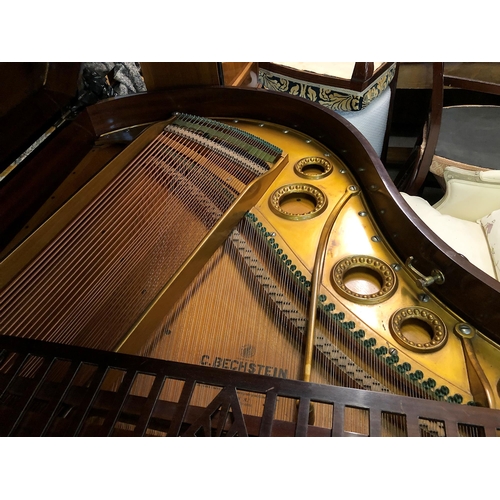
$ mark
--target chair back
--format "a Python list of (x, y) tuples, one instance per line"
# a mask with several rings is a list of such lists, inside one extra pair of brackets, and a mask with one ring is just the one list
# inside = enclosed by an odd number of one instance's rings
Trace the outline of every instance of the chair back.
[[(395, 183), (398, 189), (411, 195), (416, 195), (420, 192), (429, 173), (436, 152), (442, 121), (443, 108), (449, 100), (453, 100), (453, 104), (459, 104), (453, 99), (445, 99), (445, 89), (460, 89), (478, 94), (500, 95), (500, 83), (483, 80), (483, 78), (497, 79), (493, 72), (485, 72), (483, 67), (473, 69), (473, 62), (468, 65), (467, 72), (476, 76), (474, 77), (457, 76), (458, 72), (463, 72), (460, 64), (441, 63), (433, 63), (432, 80), (432, 91), (427, 118), (421, 132), (407, 161), (395, 179)], [(484, 96), (479, 96), (472, 100), (476, 104), (484, 104), (488, 99)], [(459, 98), (463, 101), (463, 93)], [(444, 180), (442, 184), (444, 188)]]

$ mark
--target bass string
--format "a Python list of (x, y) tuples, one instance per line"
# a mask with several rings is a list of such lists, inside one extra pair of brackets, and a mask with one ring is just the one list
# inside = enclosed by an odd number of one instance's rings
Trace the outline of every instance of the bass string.
[(163, 329), (167, 329), (166, 325), (165, 327), (164, 325)]
[[(121, 208), (123, 208), (123, 205), (121, 205)], [(114, 214), (111, 215), (111, 216), (112, 217)]]
[[(165, 261), (164, 256), (169, 256), (168, 253), (163, 250), (163, 245), (164, 241), (161, 239), (159, 239), (155, 247), (156, 251), (153, 252), (149, 251), (151, 259), (148, 259), (151, 261), (157, 258), (158, 262), (156, 266), (153, 262), (153, 272), (149, 272), (149, 273), (144, 270), (135, 274), (141, 275), (141, 281), (145, 275), (153, 278), (157, 282), (161, 282), (162, 286), (165, 280), (166, 279), (160, 279), (160, 273), (154, 272), (155, 268), (163, 268), (160, 261)], [(176, 269), (181, 262), (184, 257), (184, 255), (181, 260), (170, 266), (172, 269)], [(163, 239), (165, 239), (172, 235), (172, 231), (168, 231), (164, 233)], [(188, 196), (192, 197), (194, 193), (188, 191)], [(123, 316), (119, 314), (114, 314), (117, 315), (117, 320)], [(186, 246), (186, 241), (183, 240), (181, 245)], [(190, 234), (194, 233), (196, 236), (196, 233), (191, 229)], [(176, 255), (177, 253), (174, 248), (173, 254)], [(196, 244), (199, 238), (196, 238)], [(201, 233), (200, 236), (201, 236), (205, 233)], [(219, 213), (216, 215), (220, 215), (220, 211)], [(187, 245), (188, 247), (191, 245)]]
[[(218, 212), (217, 216), (221, 215), (219, 213)], [(215, 189), (217, 186), (214, 186)], [(212, 189), (212, 187), (209, 188)], [(225, 206), (224, 208), (226, 208)]]
[[(67, 252), (64, 252), (65, 258), (65, 262), (68, 261), (69, 263), (69, 259), (67, 258), (68, 254)], [(88, 251), (84, 248), (84, 249), (86, 252), (88, 256)], [(80, 258), (80, 255), (77, 254), (77, 258)], [(56, 263), (57, 266), (60, 263)], [(99, 230), (101, 229), (100, 227)]]
[[(29, 268), (20, 274), (12, 281), (11, 286), (2, 292), (3, 297), (8, 297), (12, 290), (15, 289), (15, 283), (25, 278), (27, 273), (31, 276), (36, 276), (37, 264), (41, 263), (43, 267), (51, 260), (48, 256), (52, 252), (59, 258), (61, 252), (57, 251), (69, 240), (72, 240), (77, 224), (73, 223), (66, 227), (55, 241), (44, 251), (39, 253), (37, 257), (32, 262)], [(117, 182), (112, 182), (102, 191), (101, 196), (96, 198), (86, 205), (79, 216), (76, 222), (80, 223), (86, 219), (87, 214), (91, 213), (92, 214), (95, 209), (95, 205), (102, 205), (102, 201), (106, 199), (105, 196), (107, 192), (116, 190)], [(146, 151), (142, 151), (142, 155), (146, 154)], [(140, 161), (140, 155), (136, 160), (136, 161)], [(128, 168), (132, 168), (133, 161)]]
[[(31, 273), (31, 277), (33, 274), (34, 273)], [(143, 164), (145, 163), (144, 161)], [(123, 209), (123, 204), (122, 207)], [(150, 147), (149, 149), (151, 149)]]

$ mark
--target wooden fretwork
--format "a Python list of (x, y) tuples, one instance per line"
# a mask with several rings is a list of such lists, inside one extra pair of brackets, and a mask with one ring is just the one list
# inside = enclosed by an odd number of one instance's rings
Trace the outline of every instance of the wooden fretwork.
[[(373, 392), (248, 374), (219, 369), (38, 341), (2, 336), (0, 340), (0, 435), (5, 436), (190, 436), (351, 436), (356, 435), (379, 436), (498, 436), (500, 432), (500, 411)], [(331, 406), (333, 418), (330, 427), (318, 427), (308, 423), (310, 402)], [(275, 420), (276, 403), (281, 397), (297, 400), (297, 412), (293, 421)], [(204, 408), (189, 405), (194, 391), (205, 386), (219, 389), (212, 401)], [(245, 415), (240, 403), (245, 394), (259, 395), (263, 402), (261, 416)], [(148, 397), (134, 396), (132, 387), (138, 376), (149, 376), (152, 382)], [(180, 396), (175, 402), (161, 399), (162, 388), (168, 383), (181, 384)], [(349, 414), (356, 410), (368, 417), (367, 425), (354, 430), (347, 425)], [(122, 374), (121, 382), (116, 389), (106, 386), (105, 379), (112, 371)]]

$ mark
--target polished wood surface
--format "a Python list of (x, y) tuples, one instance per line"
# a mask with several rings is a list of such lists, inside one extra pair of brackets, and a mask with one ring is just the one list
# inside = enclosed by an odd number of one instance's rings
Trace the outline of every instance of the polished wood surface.
[[(57, 141), (49, 141), (20, 168), (16, 168), (0, 185), (0, 231), (2, 235), (1, 250), (4, 250), (11, 240), (20, 232), (30, 219), (51, 196), (56, 189), (67, 177), (92, 148), (95, 137), (90, 131), (75, 123), (59, 132)], [(82, 116), (78, 123), (84, 122), (86, 118)], [(28, 226), (27, 230), (34, 230)]]
[[(351, 78), (352, 82), (358, 85), (362, 85), (369, 81), (371, 77), (375, 76), (374, 73), (374, 62), (357, 62), (354, 67), (353, 73)], [(379, 74), (378, 70), (375, 74)]]
[(257, 87), (258, 71), (258, 63), (254, 62), (222, 62), (223, 76), (223, 81), (224, 85), (229, 86)]
[(32, 64), (20, 63), (0, 63), (0, 69), (4, 75), (8, 74), (10, 78), (2, 78), (0, 81), (0, 117), (2, 117), (11, 110), (18, 106), (21, 102), (40, 89), (44, 84), (48, 67), (48, 63), (36, 63)]
[[(495, 83), (500, 83), (500, 63), (496, 62), (447, 62), (444, 69), (446, 74), (452, 76), (478, 80)], [(399, 76), (397, 86), (398, 89), (428, 89), (432, 88), (433, 76), (432, 62), (400, 62)]]
[(213, 62), (141, 62), (141, 68), (146, 86), (149, 92), (177, 86), (204, 85), (220, 85), (222, 77), (220, 64)]
[(245, 86), (257, 87), (258, 64), (254, 62), (161, 62), (141, 62), (141, 68), (146, 86), (149, 92), (172, 87), (198, 85), (205, 85)]
[(60, 118), (62, 112), (76, 95), (78, 78), (80, 71), (80, 63), (0, 63), (0, 72), (4, 77), (0, 79), (0, 128), (2, 132), (0, 136), (0, 173)]

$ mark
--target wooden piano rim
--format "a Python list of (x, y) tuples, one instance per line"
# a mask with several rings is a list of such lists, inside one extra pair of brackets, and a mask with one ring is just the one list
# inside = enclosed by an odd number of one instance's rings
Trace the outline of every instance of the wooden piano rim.
[[(500, 345), (500, 311), (496, 305), (500, 299), (500, 283), (485, 274), (459, 255), (429, 230), (409, 207), (397, 190), (380, 160), (367, 140), (348, 122), (332, 111), (301, 98), (267, 90), (214, 86), (201, 88), (189, 87), (122, 97), (102, 101), (86, 109), (76, 120), (50, 141), (37, 156), (22, 167), (28, 173), (37, 174), (37, 168), (55, 157), (77, 161), (86, 154), (75, 148), (69, 151), (60, 147), (75, 132), (86, 138), (88, 145), (91, 135), (95, 140), (102, 134), (134, 125), (168, 119), (171, 113), (179, 111), (213, 117), (222, 116), (255, 119), (277, 123), (294, 128), (316, 139), (335, 152), (344, 161), (358, 181), (369, 207), (376, 216), (377, 222), (386, 239), (404, 262), (409, 255), (414, 256), (420, 272), (429, 276), (433, 268), (439, 268), (447, 278), (443, 285), (433, 285), (429, 291), (493, 341)], [(472, 290), (477, 299), (472, 308), (470, 300)], [(9, 198), (9, 190), (0, 193)]]

